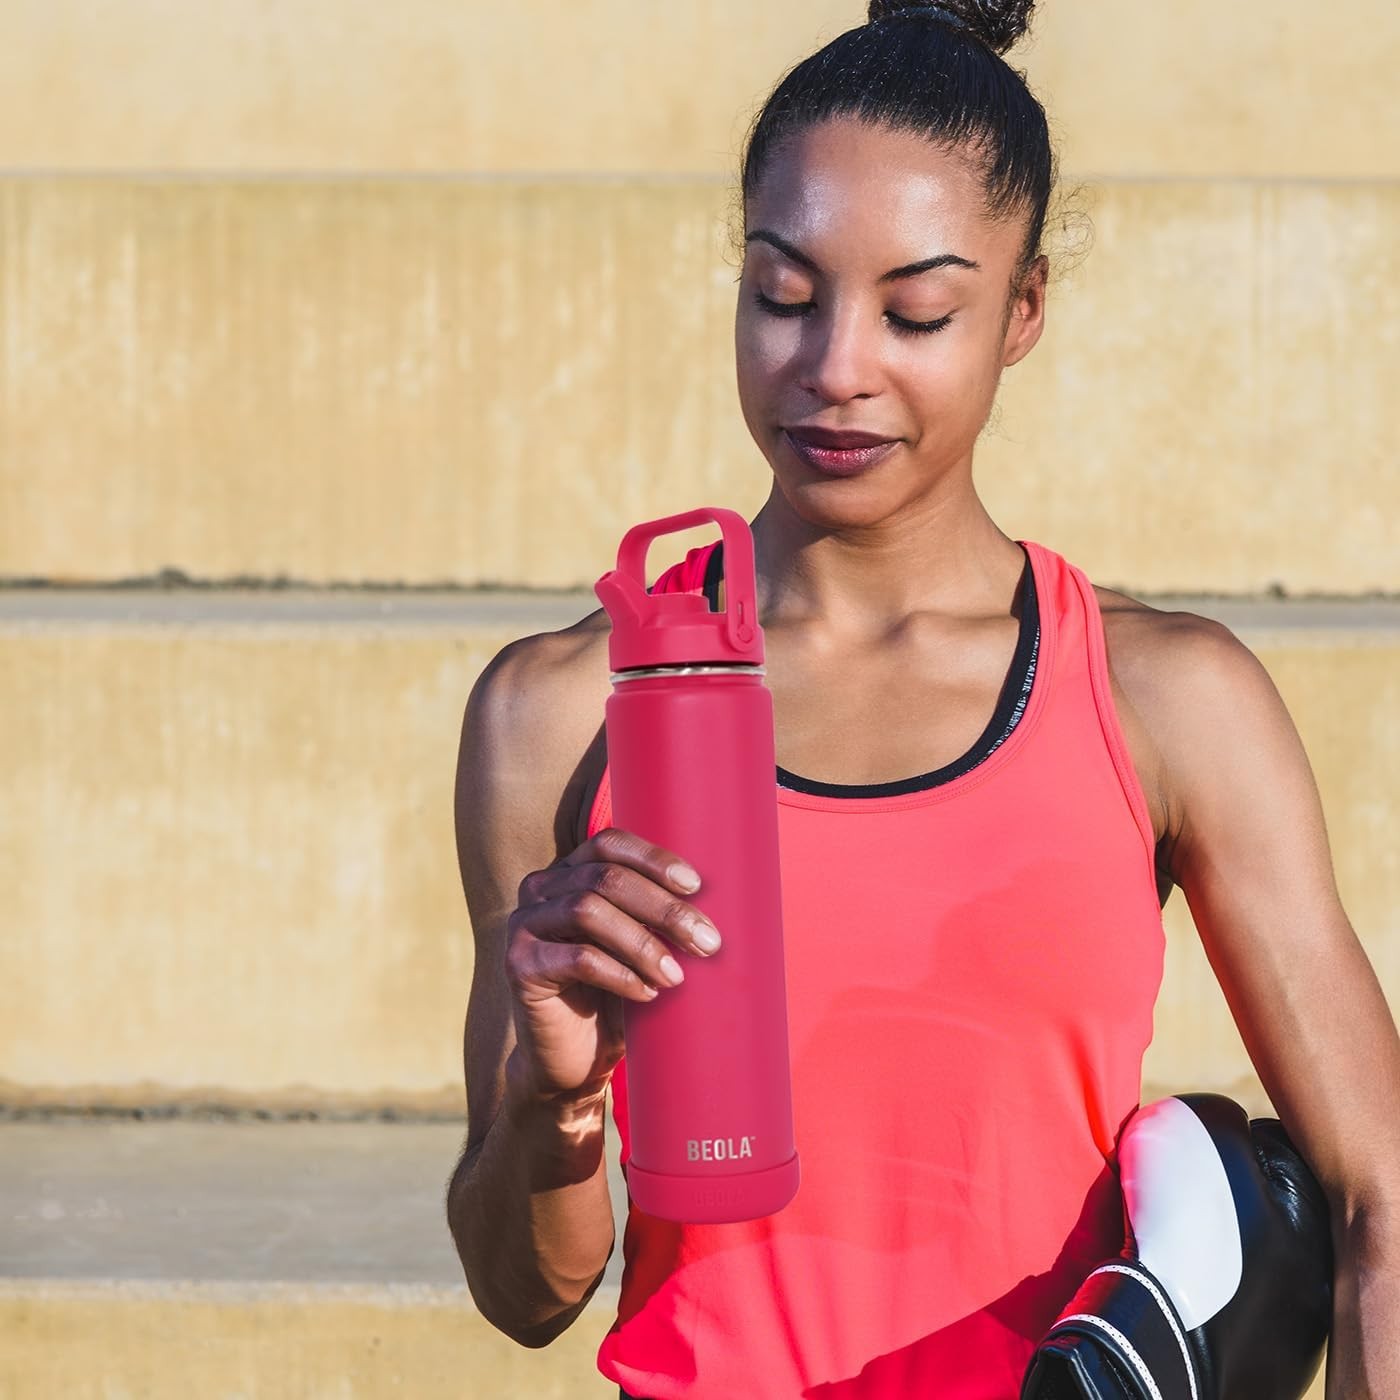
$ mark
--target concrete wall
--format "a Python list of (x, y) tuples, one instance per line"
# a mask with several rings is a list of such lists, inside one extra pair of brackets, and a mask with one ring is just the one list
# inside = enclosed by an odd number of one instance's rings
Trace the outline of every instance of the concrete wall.
[(290, 1283), (276, 1286), (52, 1282), (14, 1286), (0, 1279), (0, 1326), (7, 1340), (0, 1362), (0, 1393), (24, 1400), (186, 1400), (195, 1385), (201, 1395), (296, 1400), (318, 1397), (355, 1400), (410, 1396), (415, 1400), (495, 1400), (503, 1395), (531, 1400), (616, 1400), (617, 1391), (594, 1366), (598, 1339), (615, 1316), (616, 1298), (595, 1299), (581, 1318), (546, 1350), (522, 1349), (475, 1314), (464, 1288)]
[[(695, 5), (649, 5), (623, 0), (564, 6), (545, 0), (450, 5), (411, 0), (389, 7), (352, 0), (309, 0), (250, 8), (245, 0), (203, 0), (197, 8), (140, 0), (102, 8), (74, 0), (13, 0), (6, 8), (0, 50), (0, 168), (287, 172), (729, 173), (750, 117), (786, 68), (867, 15), (861, 0), (782, 0), (759, 6), (728, 0)], [(1059, 0), (1037, 6), (1031, 36), (1008, 55), (1042, 98), (1063, 147), (1067, 172), (1103, 177), (1393, 179), (1400, 171), (1400, 118), (1392, 93), (1400, 52), (1400, 12), (1370, 0), (1320, 8), (1300, 0), (1178, 0), (1170, 6)]]
[[(753, 513), (767, 495), (770, 472), (741, 419), (732, 369), (736, 254), (728, 243), (728, 188), (712, 178), (408, 179), (29, 175), (0, 181), (0, 293), (6, 316), (0, 371), (7, 430), (0, 440), (0, 578), (102, 583), (175, 571), (199, 579), (591, 588), (627, 522), (716, 500)], [(1007, 530), (1052, 544), (1101, 582), (1134, 590), (1358, 594), (1400, 587), (1400, 531), (1394, 507), (1400, 336), (1379, 309), (1400, 279), (1400, 184), (1117, 179), (1075, 196), (1094, 241), (1053, 290), (1042, 344), (1008, 372), (976, 462), (987, 505)]]

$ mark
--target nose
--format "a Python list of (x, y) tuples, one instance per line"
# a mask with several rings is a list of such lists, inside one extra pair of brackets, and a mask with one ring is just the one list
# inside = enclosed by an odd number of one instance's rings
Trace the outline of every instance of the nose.
[(835, 308), (827, 315), (815, 314), (806, 321), (807, 334), (803, 337), (800, 386), (827, 402), (840, 402), (876, 392), (879, 367), (878, 349), (872, 327), (857, 306)]

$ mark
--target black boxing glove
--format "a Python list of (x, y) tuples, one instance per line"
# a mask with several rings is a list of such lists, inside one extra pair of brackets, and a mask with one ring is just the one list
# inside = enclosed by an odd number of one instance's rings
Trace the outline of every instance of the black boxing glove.
[(1119, 1257), (1093, 1270), (1041, 1342), (1023, 1377), (1020, 1400), (1300, 1400), (1317, 1374), (1331, 1322), (1333, 1263), (1329, 1204), (1322, 1188), (1276, 1118), (1249, 1120), (1242, 1106), (1216, 1093), (1189, 1093), (1161, 1099), (1136, 1111), (1121, 1132), (1118, 1153), (1127, 1242)]

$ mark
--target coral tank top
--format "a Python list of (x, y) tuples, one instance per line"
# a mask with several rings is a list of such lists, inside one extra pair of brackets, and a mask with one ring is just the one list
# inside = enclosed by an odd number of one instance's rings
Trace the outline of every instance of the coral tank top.
[[(1117, 1133), (1140, 1103), (1142, 1057), (1150, 1041), (1165, 949), (1150, 814), (1112, 705), (1101, 617), (1088, 577), (1051, 549), (1019, 540), (1027, 559), (1023, 636), (996, 714), (974, 751), (937, 772), (873, 786), (828, 784), (776, 771), (795, 1135), (802, 1168), (798, 1193), (779, 1213), (753, 1222), (687, 1225), (652, 1217), (629, 1201), (618, 1316), (598, 1348), (597, 1367), (626, 1397), (860, 1400), (1014, 1400), (1034, 1348), (1090, 1269), (1122, 1248), (1124, 1224), (1116, 1157)], [(717, 540), (666, 569), (650, 592), (703, 591), (716, 608)], [(610, 1081), (624, 1177), (630, 1153), (625, 1055)], [(612, 823), (607, 769), (590, 810), (588, 835)]]

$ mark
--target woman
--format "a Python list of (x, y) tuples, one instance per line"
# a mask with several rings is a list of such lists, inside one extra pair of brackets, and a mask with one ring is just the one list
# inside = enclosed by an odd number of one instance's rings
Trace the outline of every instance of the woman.
[[(1039, 246), (1055, 172), (1042, 108), (1001, 56), (1025, 30), (1029, 0), (899, 8), (875, 0), (868, 24), (841, 35), (786, 75), (755, 122), (743, 160), (744, 258), (735, 328), (742, 413), (775, 478), (751, 526), (776, 732), (794, 1101), (804, 1177), (796, 1199), (775, 1217), (741, 1224), (683, 1226), (630, 1211), (619, 1317), (598, 1351), (598, 1368), (628, 1396), (1014, 1397), (1036, 1343), (1089, 1269), (1123, 1245), (1115, 1138), (1136, 1107), (1162, 967), (1161, 903), (1181, 885), (1266, 1090), (1329, 1195), (1338, 1263), (1328, 1400), (1400, 1393), (1400, 1041), (1373, 972), (1337, 900), (1317, 792), (1296, 731), (1266, 671), (1223, 625), (1096, 587), (1051, 548), (1005, 536), (979, 501), (970, 466), (1003, 370), (1029, 354), (1042, 332), (1048, 263)], [(626, 1064), (617, 1034), (618, 997), (666, 996), (668, 950), (704, 956), (671, 915), (681, 905), (663, 853), (611, 828), (606, 769), (592, 770), (582, 844), (521, 884), (506, 961), (513, 999), (508, 1103), (568, 1105), (569, 1114), (475, 1134), (483, 1165), (453, 1224), (479, 1302), (521, 1241), (568, 1240), (519, 1290), (552, 1281), (556, 1326), (512, 1331), (533, 1346), (567, 1327), (600, 1278), (597, 1157), (607, 1082), (626, 1160)], [(652, 591), (699, 590), (723, 607), (719, 546), (706, 545), (663, 573)], [(606, 671), (606, 614), (569, 631), (588, 640), (588, 666)], [(503, 1183), (524, 1162), (535, 1185), (528, 1201)]]

